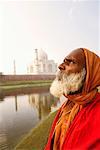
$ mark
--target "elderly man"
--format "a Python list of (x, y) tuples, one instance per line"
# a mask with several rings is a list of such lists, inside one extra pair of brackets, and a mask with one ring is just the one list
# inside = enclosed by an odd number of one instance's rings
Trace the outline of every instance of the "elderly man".
[(100, 82), (100, 60), (99, 56), (88, 50), (83, 48), (80, 48), (73, 51), (67, 56), (65, 58), (62, 64), (61, 63), (58, 67), (60, 71), (57, 73), (56, 78), (52, 84), (50, 90), (53, 95), (59, 98), (62, 94), (63, 95), (67, 98), (66, 100), (59, 110), (55, 118), (53, 123), (45, 150), (99, 150), (100, 148), (100, 94), (98, 90), (99, 90)]

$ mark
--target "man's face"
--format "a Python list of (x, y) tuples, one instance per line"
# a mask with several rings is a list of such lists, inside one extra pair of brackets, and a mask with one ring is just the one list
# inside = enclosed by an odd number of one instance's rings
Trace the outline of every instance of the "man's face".
[(79, 73), (84, 67), (85, 69), (85, 59), (84, 52), (81, 50), (79, 49), (77, 49), (75, 50), (69, 54), (69, 55), (64, 58), (66, 59), (64, 59), (62, 64), (60, 64), (58, 68), (59, 68), (61, 72), (66, 73), (68, 75), (72, 73)]
[(82, 87), (86, 72), (85, 67), (85, 57), (83, 51), (79, 49), (78, 49), (74, 51), (64, 58), (63, 63), (58, 66), (60, 67), (58, 67), (60, 71), (57, 73), (56, 78), (53, 82), (50, 88), (50, 90), (51, 94), (52, 94), (57, 97), (59, 97), (63, 94), (67, 95), (68, 94), (73, 93), (77, 91)]

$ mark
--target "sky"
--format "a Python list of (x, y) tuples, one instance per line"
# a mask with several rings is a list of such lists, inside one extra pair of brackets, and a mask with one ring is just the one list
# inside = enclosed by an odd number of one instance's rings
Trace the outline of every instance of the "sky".
[(43, 0), (37, 1), (33, 1), (15, 0), (11, 1), (7, 0), (0, 0), (0, 72), (3, 72), (3, 74), (13, 74), (13, 63), (15, 59), (16, 65), (16, 70), (17, 74), (23, 74), (27, 73), (27, 66), (33, 59), (34, 49), (43, 49), (48, 55), (48, 59), (54, 59), (58, 64), (62, 62), (65, 56), (69, 54), (73, 50), (80, 47), (87, 48), (92, 51), (93, 51), (100, 56), (100, 27), (99, 29), (100, 21), (99, 23), (100, 17), (100, 0), (59, 0), (55, 0), (47, 1), (49, 0), (41, 1)]

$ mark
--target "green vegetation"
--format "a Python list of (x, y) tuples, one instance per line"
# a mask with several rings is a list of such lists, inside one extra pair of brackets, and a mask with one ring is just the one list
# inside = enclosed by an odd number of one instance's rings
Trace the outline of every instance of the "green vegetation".
[(36, 87), (45, 86), (49, 86), (51, 84), (52, 80), (37, 80), (31, 81), (27, 80), (29, 81), (9, 81), (1, 82), (0, 85), (0, 89), (3, 90), (15, 89), (19, 88), (28, 87)]
[(43, 121), (36, 127), (30, 131), (30, 133), (23, 138), (20, 143), (16, 146), (15, 150), (43, 150), (45, 145), (46, 145), (48, 137), (50, 131), (51, 125), (56, 114), (56, 111), (52, 113)]
[(25, 80), (23, 81), (6, 81), (0, 82), (0, 86), (5, 86), (3, 85), (7, 86), (10, 85), (8, 86), (13, 85), (21, 85), (28, 84), (32, 84), (45, 83), (51, 83), (53, 81), (51, 80)]

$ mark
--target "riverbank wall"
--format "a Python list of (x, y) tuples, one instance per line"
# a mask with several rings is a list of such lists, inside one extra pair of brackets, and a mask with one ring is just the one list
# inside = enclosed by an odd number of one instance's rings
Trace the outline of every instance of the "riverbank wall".
[(2, 93), (9, 90), (14, 90), (22, 88), (26, 88), (33, 87), (31, 88), (36, 87), (41, 87), (50, 86), (55, 77), (55, 75), (0, 75), (0, 93)]
[(45, 75), (0, 75), (0, 82), (13, 81), (27, 81), (40, 80), (54, 80), (55, 76), (56, 75), (47, 75), (43, 74)]

